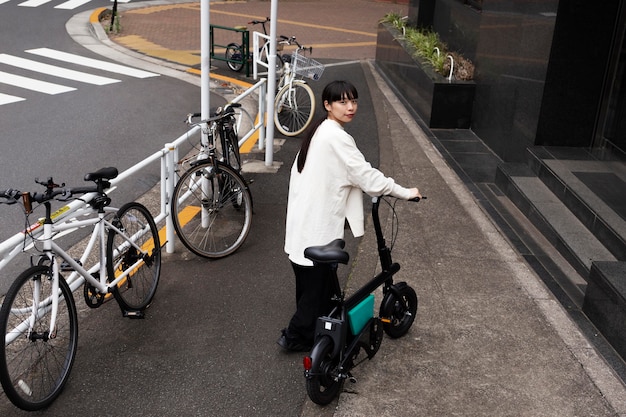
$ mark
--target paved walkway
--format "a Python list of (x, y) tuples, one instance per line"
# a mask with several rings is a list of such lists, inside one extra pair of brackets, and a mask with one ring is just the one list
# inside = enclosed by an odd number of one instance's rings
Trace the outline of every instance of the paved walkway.
[[(322, 21), (311, 24), (311, 2), (279, 2), (278, 11), (277, 31), (279, 35), (294, 36), (304, 45), (313, 47), (313, 57), (320, 59), (330, 58), (343, 60), (372, 59), (375, 55), (377, 21), (390, 11), (406, 9), (406, 7), (383, 2), (356, 0), (346, 0), (339, 2), (325, 0), (317, 2), (314, 7), (316, 12), (327, 11)], [(146, 54), (190, 66), (200, 65), (200, 3), (186, 3), (135, 9), (121, 13), (121, 34), (110, 37), (117, 43)], [(227, 27), (246, 26), (251, 31), (261, 31), (261, 26), (247, 25), (250, 20), (263, 20), (270, 15), (270, 3), (265, 1), (235, 2), (210, 2), (210, 24)], [(215, 43), (221, 45), (240, 41), (240, 37), (235, 33), (215, 28)]]
[[(279, 6), (279, 32), (294, 34), (305, 43), (314, 45), (314, 57), (332, 62), (343, 60), (362, 60), (362, 70), (375, 107), (382, 169), (404, 184), (418, 183), (430, 199), (418, 205), (400, 207), (401, 232), (393, 257), (402, 265), (401, 277), (417, 289), (420, 302), (418, 319), (408, 335), (398, 340), (385, 339), (376, 357), (355, 370), (357, 385), (348, 383), (337, 404), (322, 409), (306, 400), (301, 415), (370, 416), (626, 416), (626, 389), (581, 334), (557, 302), (481, 210), (470, 194), (429, 142), (426, 135), (380, 77), (370, 61), (374, 56), (376, 21), (396, 5), (366, 0), (281, 2)], [(112, 38), (121, 45), (189, 67), (196, 66), (199, 47), (198, 3), (121, 9), (122, 34)], [(211, 2), (211, 23), (228, 26), (241, 24), (250, 19), (261, 19), (269, 14), (269, 2)], [(375, 261), (368, 255), (373, 247), (371, 232), (363, 238), (356, 258), (354, 276), (369, 276), (375, 268)]]

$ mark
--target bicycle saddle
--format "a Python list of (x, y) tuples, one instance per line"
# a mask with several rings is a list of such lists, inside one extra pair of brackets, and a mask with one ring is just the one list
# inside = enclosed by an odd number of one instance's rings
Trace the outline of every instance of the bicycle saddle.
[(342, 249), (345, 247), (345, 241), (342, 239), (336, 239), (326, 245), (307, 247), (304, 252), (305, 257), (317, 263), (338, 263), (347, 264), (349, 260), (349, 254)]
[(102, 168), (95, 172), (86, 174), (83, 181), (97, 181), (103, 179), (109, 180), (117, 177), (118, 173), (117, 168), (113, 167), (109, 167), (105, 168)]

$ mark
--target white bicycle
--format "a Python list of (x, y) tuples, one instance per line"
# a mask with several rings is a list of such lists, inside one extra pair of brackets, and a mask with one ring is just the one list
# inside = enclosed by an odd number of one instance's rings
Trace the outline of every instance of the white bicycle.
[(296, 48), (291, 55), (283, 54), (281, 58), (283, 62), (283, 66), (277, 88), (274, 104), (274, 118), (275, 126), (281, 134), (291, 137), (296, 136), (304, 132), (313, 119), (316, 101), (313, 91), (303, 78), (304, 77), (314, 80), (320, 80), (324, 70), (324, 65), (304, 55), (307, 51), (312, 53), (312, 47), (304, 47), (296, 40), (295, 36), (289, 37), (281, 36), (281, 44), (291, 45), (295, 44)]
[[(0, 191), (0, 201), (9, 204), (22, 200), (28, 225), (24, 233), (23, 250), (35, 249), (30, 266), (15, 279), (4, 298), (0, 311), (0, 332), (5, 343), (0, 343), (0, 381), (5, 393), (14, 405), (25, 410), (37, 410), (47, 407), (59, 396), (69, 377), (77, 350), (78, 322), (73, 292), (82, 286), (84, 299), (89, 307), (96, 308), (112, 297), (116, 300), (126, 318), (142, 318), (156, 291), (160, 275), (161, 249), (157, 227), (148, 209), (137, 202), (130, 202), (117, 209), (108, 207), (111, 201), (105, 191), (118, 173), (117, 168), (104, 168), (85, 176), (85, 181), (95, 182), (94, 186), (69, 188), (55, 184), (52, 178), (38, 183), (45, 187), (45, 191), (32, 193), (13, 190)], [(81, 257), (76, 260), (52, 239), (68, 231), (90, 226), (94, 229)], [(68, 204), (52, 213), (51, 200), (80, 200), (86, 204), (73, 211)], [(45, 217), (32, 224), (28, 223), (29, 215), (33, 213), (33, 202), (45, 206)], [(99, 255), (96, 261), (91, 260), (90, 255), (95, 246), (99, 246)], [(96, 263), (87, 270), (90, 262)]]
[[(292, 137), (303, 133), (310, 124), (314, 116), (316, 102), (314, 94), (304, 78), (319, 80), (324, 72), (324, 65), (304, 54), (312, 52), (312, 47), (305, 47), (298, 42), (295, 36), (290, 37), (280, 36), (277, 46), (277, 51), (283, 51), (285, 46), (296, 46), (295, 50), (290, 54), (285, 53), (276, 55), (277, 74), (279, 74), (274, 102), (274, 122), (278, 131), (285, 136)], [(268, 59), (270, 38), (265, 34), (254, 32), (254, 73), (256, 78), (258, 66), (269, 69)], [(255, 21), (249, 23), (264, 23)]]

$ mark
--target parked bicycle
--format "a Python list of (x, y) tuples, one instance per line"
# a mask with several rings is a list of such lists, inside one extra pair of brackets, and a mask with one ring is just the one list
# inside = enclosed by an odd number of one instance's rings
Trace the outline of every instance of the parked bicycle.
[[(158, 231), (153, 218), (146, 207), (136, 202), (130, 202), (117, 209), (109, 207), (111, 200), (106, 192), (118, 172), (116, 168), (104, 168), (85, 176), (85, 181), (95, 182), (93, 186), (66, 188), (64, 184), (58, 185), (50, 178), (46, 181), (35, 181), (46, 189), (42, 192), (23, 192), (11, 190), (0, 191), (0, 202), (13, 204), (21, 199), (26, 217), (27, 228), (24, 232), (24, 249), (36, 251), (31, 257), (31, 266), (19, 275), (9, 288), (0, 308), (0, 329), (4, 343), (0, 343), (0, 381), (5, 393), (14, 405), (25, 410), (39, 410), (49, 405), (59, 396), (69, 377), (77, 351), (78, 321), (73, 292), (82, 286), (84, 299), (88, 307), (97, 308), (113, 296), (126, 318), (142, 318), (155, 294), (160, 276), (161, 250)], [(53, 239), (65, 232), (84, 227), (93, 227), (93, 231), (81, 258), (75, 259)], [(72, 217), (53, 223), (56, 215), (70, 209), (66, 205), (52, 213), (52, 200), (66, 201), (75, 199), (83, 201), (85, 206), (77, 210)], [(35, 225), (31, 225), (30, 216), (35, 210), (34, 203), (45, 207), (45, 216)], [(88, 270), (86, 264), (91, 261), (90, 255), (97, 245), (99, 249), (97, 263)], [(36, 236), (31, 233), (43, 224), (43, 234)]]
[[(377, 242), (378, 253), (382, 271), (347, 299), (340, 287), (337, 275), (338, 263), (348, 264), (349, 254), (343, 250), (345, 243), (341, 238), (326, 245), (307, 248), (304, 255), (315, 263), (330, 264), (334, 277), (334, 295), (332, 300), (335, 305), (329, 315), (319, 318), (316, 327), (316, 336), (310, 355), (304, 358), (304, 371), (307, 393), (312, 402), (322, 405), (329, 404), (339, 393), (346, 379), (357, 382), (351, 373), (352, 369), (364, 360), (373, 358), (379, 349), (383, 336), (383, 331), (392, 338), (399, 338), (408, 332), (416, 317), (418, 301), (415, 291), (405, 282), (394, 283), (393, 277), (401, 267), (392, 261), (391, 252), (396, 238), (397, 218), (394, 206), (385, 198), (373, 198), (372, 216)], [(393, 218), (392, 239), (389, 247), (385, 241), (380, 223), (378, 211), (381, 199), (390, 205)], [(382, 285), (383, 294), (378, 317), (374, 317), (374, 291)]]
[[(245, 56), (243, 45), (233, 42), (227, 45), (225, 52), (225, 57), (228, 67), (233, 71), (240, 72), (244, 66), (245, 62), (253, 60), (254, 52), (250, 52)], [(258, 59), (267, 64), (268, 63), (269, 49), (269, 40), (267, 40), (259, 48), (257, 52), (258, 56)], [(270, 23), (270, 19), (268, 16), (264, 21), (254, 20), (248, 22), (248, 24), (255, 25), (262, 25), (264, 35), (267, 36), (266, 23)], [(276, 63), (277, 70), (281, 70), (283, 61), (279, 53), (277, 54)], [(283, 44), (277, 42), (277, 51), (281, 51), (283, 47)]]
[(207, 258), (220, 258), (232, 254), (243, 244), (250, 230), (253, 210), (252, 198), (247, 181), (241, 176), (241, 162), (236, 130), (235, 109), (241, 105), (232, 103), (220, 108), (208, 119), (193, 123), (192, 119), (200, 117), (199, 113), (189, 114), (186, 121), (190, 126), (201, 125), (203, 137), (199, 154), (193, 155), (179, 163), (182, 172), (173, 192), (171, 208), (173, 222), (176, 233), (184, 245), (195, 254)]
[[(282, 51), (285, 46), (295, 45), (296, 49), (290, 54), (276, 54), (277, 74), (281, 75), (278, 81), (274, 103), (274, 118), (275, 126), (281, 134), (290, 137), (296, 136), (304, 132), (311, 122), (314, 116), (315, 104), (315, 98), (312, 90), (303, 79), (304, 77), (314, 80), (319, 80), (324, 70), (324, 65), (305, 55), (312, 52), (312, 47), (305, 47), (298, 42), (295, 36), (289, 37), (281, 35), (277, 45), (277, 51)], [(225, 55), (229, 68), (234, 71), (240, 71), (243, 67), (244, 61), (242, 44), (232, 43), (227, 46)], [(248, 24), (262, 24), (264, 34), (267, 39), (255, 54), (251, 53), (248, 59), (255, 59), (264, 63), (268, 67), (269, 43), (265, 24), (270, 21), (267, 17), (265, 21), (252, 21)]]
[(312, 47), (303, 47), (294, 36), (288, 38), (281, 35), (281, 42), (290, 45), (295, 44), (296, 48), (292, 54), (282, 56), (283, 68), (277, 86), (277, 91), (274, 103), (274, 119), (275, 125), (279, 132), (286, 136), (296, 136), (304, 132), (313, 119), (316, 101), (313, 91), (303, 78), (304, 77), (314, 80), (320, 80), (324, 70), (324, 65), (304, 55), (312, 52)]

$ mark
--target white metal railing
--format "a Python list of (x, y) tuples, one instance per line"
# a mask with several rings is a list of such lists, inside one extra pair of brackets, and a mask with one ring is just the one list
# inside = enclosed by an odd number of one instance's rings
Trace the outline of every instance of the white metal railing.
[[(170, 143), (166, 143), (163, 148), (118, 175), (115, 179), (111, 180), (111, 190), (123, 181), (148, 166), (158, 161), (161, 163), (160, 184), (160, 212), (155, 218), (156, 223), (166, 220), (166, 251), (170, 253), (174, 252), (174, 231), (170, 210), (170, 202), (176, 182), (179, 147), (189, 141), (190, 137), (196, 133), (201, 133), (200, 126), (195, 126)], [(235, 98), (232, 102), (237, 104), (258, 90), (258, 117), (256, 121), (252, 120), (249, 128), (244, 135), (240, 136), (239, 147), (258, 131), (259, 135), (258, 145), (259, 149), (264, 149), (265, 143), (265, 130), (263, 129), (266, 110), (266, 94), (267, 88), (266, 79), (262, 79), (253, 86)], [(37, 222), (30, 227), (28, 231), (23, 231), (0, 243), (0, 270), (7, 266), (11, 260), (31, 244), (33, 240), (42, 234), (44, 228)], [(76, 199), (65, 206), (63, 211), (54, 218), (54, 223), (66, 221), (72, 218), (77, 211), (85, 207), (85, 203)], [(244, 125), (244, 117), (250, 113), (245, 111), (237, 115), (237, 133)], [(200, 135), (200, 141), (205, 141), (204, 136)]]

